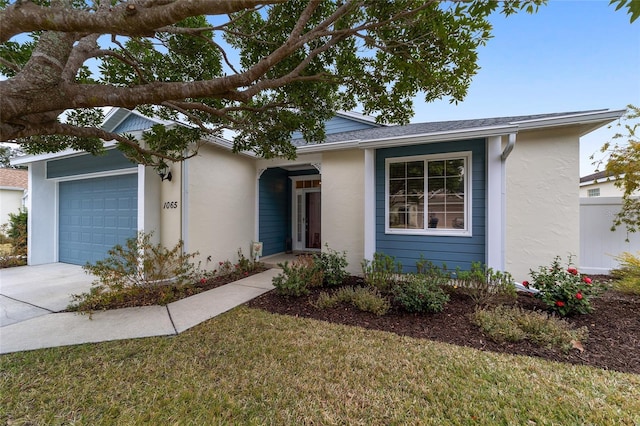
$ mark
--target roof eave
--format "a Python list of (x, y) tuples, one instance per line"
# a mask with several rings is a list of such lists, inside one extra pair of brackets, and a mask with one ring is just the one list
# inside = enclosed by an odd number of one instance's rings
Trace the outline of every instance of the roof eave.
[(593, 131), (607, 123), (619, 118), (627, 111), (623, 109), (621, 110), (615, 110), (611, 111), (607, 110), (567, 115), (556, 117), (550, 117), (544, 118), (511, 122), (515, 125), (522, 131), (573, 125), (585, 125), (580, 135), (582, 136)]

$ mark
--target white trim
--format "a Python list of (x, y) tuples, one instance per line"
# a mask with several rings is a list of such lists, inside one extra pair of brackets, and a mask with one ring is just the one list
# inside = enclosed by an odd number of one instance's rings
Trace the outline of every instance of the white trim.
[(256, 170), (255, 188), (254, 225), (254, 241), (259, 243), (260, 239), (259, 236), (260, 228), (259, 230), (260, 214), (260, 180), (263, 173), (267, 170), (266, 168)]
[[(303, 247), (302, 248), (297, 246), (297, 196), (299, 191), (303, 193), (305, 192), (318, 192), (322, 194), (321, 187), (317, 188), (303, 188), (297, 189), (294, 184), (299, 181), (304, 181), (321, 180), (321, 175), (317, 174), (311, 175), (288, 176), (292, 183), (291, 198), (291, 230), (292, 250), (302, 250), (307, 251), (322, 250), (320, 249), (314, 249)], [(322, 215), (320, 219), (322, 225)]]
[[(418, 235), (441, 236), (449, 236), (472, 237), (472, 151), (460, 151), (440, 154), (432, 154), (411, 156), (395, 157), (390, 157), (385, 159), (385, 173), (384, 177), (385, 181), (385, 233), (393, 235)], [(452, 229), (436, 229), (427, 227), (427, 204), (425, 199), (423, 223), (423, 229), (405, 229), (391, 228), (389, 225), (389, 167), (391, 163), (414, 161), (425, 161), (452, 160), (454, 159), (464, 159), (465, 163), (464, 180), (464, 205), (463, 209), (465, 218), (465, 228), (460, 230)], [(428, 177), (427, 166), (425, 163), (425, 194), (426, 192)]]
[[(88, 173), (79, 175), (65, 176), (53, 178), (45, 178), (45, 180), (55, 182), (61, 182), (79, 180), (90, 179), (94, 178), (114, 176), (137, 173), (139, 169), (136, 165), (134, 168), (119, 169), (113, 170), (109, 170), (100, 172)], [(46, 169), (45, 174), (46, 176)]]
[(138, 165), (137, 170), (138, 175), (137, 192), (137, 232), (145, 232), (145, 185), (146, 179), (145, 166), (141, 165)]
[[(54, 208), (53, 214), (54, 218), (53, 225), (54, 223), (54, 232), (53, 241), (55, 249), (54, 254), (54, 262), (59, 262), (59, 254), (60, 250), (59, 243), (59, 236), (60, 214), (59, 216), (60, 204), (59, 187), (60, 181), (55, 182)], [(46, 168), (45, 170), (45, 177), (46, 175)]]
[(486, 262), (487, 266), (500, 271), (504, 271), (504, 218), (503, 179), (504, 173), (503, 171), (504, 163), (502, 159), (502, 138), (498, 136), (487, 138), (487, 157), (486, 164), (487, 170), (486, 181)]
[[(25, 206), (27, 210), (27, 230), (34, 230), (33, 223), (34, 217), (32, 207), (33, 197), (29, 195)], [(27, 234), (27, 264), (30, 265), (32, 264), (32, 244), (33, 236), (30, 231)], [(33, 165), (30, 164), (27, 166), (28, 174), (27, 191), (31, 194), (33, 194), (33, 184), (34, 180), (33, 175)]]
[(364, 258), (368, 260), (372, 260), (376, 249), (376, 214), (375, 183), (375, 149), (364, 149), (364, 239)]
[(189, 160), (181, 161), (181, 224), (180, 237), (183, 242), (183, 253), (189, 253), (189, 220), (188, 222), (189, 214), (189, 179), (188, 166)]
[(484, 138), (492, 136), (501, 136), (508, 133), (517, 133), (518, 127), (514, 125), (502, 125), (497, 126), (446, 131), (412, 135), (398, 137), (374, 139), (363, 141), (358, 144), (360, 148), (380, 148), (392, 146), (394, 147), (411, 145), (465, 140), (472, 139)]

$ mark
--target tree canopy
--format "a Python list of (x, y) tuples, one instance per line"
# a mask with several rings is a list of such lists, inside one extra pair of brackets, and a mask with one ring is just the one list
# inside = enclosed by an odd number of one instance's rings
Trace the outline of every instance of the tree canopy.
[[(18, 142), (27, 153), (55, 152), (72, 147), (99, 154), (105, 140), (115, 140), (126, 154), (140, 163), (153, 165), (194, 155), (198, 140), (228, 130), (235, 132), (234, 150), (250, 150), (264, 157), (296, 155), (289, 141), (293, 131), (301, 131), (307, 141), (318, 142), (324, 139), (324, 122), (337, 111), (358, 108), (386, 123), (407, 123), (413, 114), (412, 98), (421, 93), (427, 101), (443, 98), (456, 102), (462, 100), (478, 68), (478, 48), (491, 37), (490, 13), (534, 12), (546, 0), (528, 0), (453, 2), (413, 0), (315, 0), (311, 1), (257, 0), (30, 0), (0, 0), (0, 72), (5, 78), (0, 83), (0, 141)], [(116, 134), (99, 128), (104, 116), (102, 106), (135, 109), (145, 115), (184, 122), (187, 129), (153, 129), (140, 141), (128, 134)]]
[(622, 202), (622, 207), (615, 217), (612, 228), (613, 231), (619, 226), (624, 226), (628, 233), (640, 231), (640, 106), (628, 105), (626, 113), (619, 122), (615, 124), (618, 130), (613, 136), (611, 141), (605, 143), (601, 149), (605, 156), (594, 164), (600, 166), (605, 165), (604, 169), (609, 177), (614, 179), (614, 185), (623, 191)]

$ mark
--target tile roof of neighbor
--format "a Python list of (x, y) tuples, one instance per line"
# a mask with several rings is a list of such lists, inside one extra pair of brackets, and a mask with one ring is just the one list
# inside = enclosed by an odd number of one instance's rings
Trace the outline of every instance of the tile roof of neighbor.
[(23, 169), (16, 169), (0, 168), (0, 187), (7, 188), (14, 188), (27, 189), (28, 185), (28, 171)]
[[(605, 110), (591, 110), (587, 111), (581, 111), (515, 116), (462, 120), (433, 122), (415, 123), (404, 125), (380, 127), (375, 128), (351, 131), (327, 135), (325, 142), (340, 142), (352, 140), (367, 140), (382, 139), (416, 135), (434, 133), (453, 131), (468, 129), (485, 128), (496, 126), (505, 125), (524, 121), (567, 116), (578, 114), (582, 114)], [(291, 142), (296, 146), (312, 145), (301, 139), (296, 139)]]

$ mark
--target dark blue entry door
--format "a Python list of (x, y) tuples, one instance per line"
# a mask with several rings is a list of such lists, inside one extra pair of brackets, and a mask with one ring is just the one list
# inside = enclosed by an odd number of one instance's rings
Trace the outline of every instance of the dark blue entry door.
[(128, 238), (135, 237), (137, 230), (137, 174), (123, 175), (71, 181), (59, 183), (59, 262), (82, 265), (105, 258), (108, 250), (117, 244), (124, 244)]

